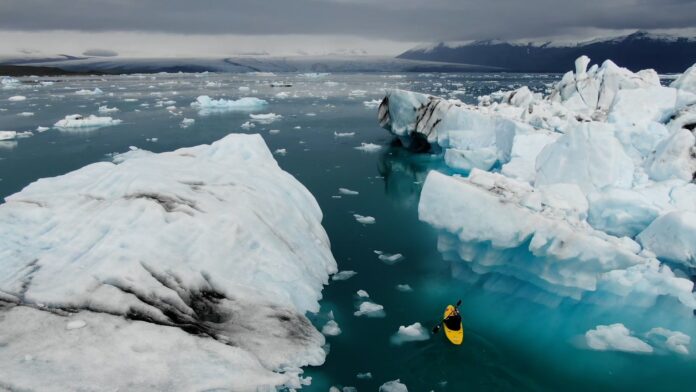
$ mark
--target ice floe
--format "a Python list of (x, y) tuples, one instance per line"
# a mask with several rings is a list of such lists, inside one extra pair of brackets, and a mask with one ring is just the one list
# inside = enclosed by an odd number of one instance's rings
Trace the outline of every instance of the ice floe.
[(199, 114), (204, 115), (215, 113), (220, 113), (230, 111), (254, 111), (261, 110), (266, 107), (267, 103), (265, 100), (253, 97), (244, 97), (236, 100), (220, 99), (213, 99), (206, 95), (202, 95), (197, 98), (196, 101), (191, 103), (191, 106), (199, 110)]
[(353, 214), (353, 215), (357, 222), (361, 223), (362, 224), (372, 224), (376, 223), (376, 219), (374, 217), (370, 216), (365, 216), (358, 214)]
[(339, 188), (338, 190), (340, 194), (345, 195), (359, 195), (359, 192), (357, 191), (351, 190), (347, 188)]
[(335, 320), (329, 320), (322, 328), (322, 334), (323, 334), (327, 336), (336, 336), (340, 335), (342, 331), (338, 324)]
[(391, 337), (391, 341), (393, 344), (400, 345), (406, 342), (421, 341), (428, 340), (430, 337), (429, 332), (418, 322), (417, 322), (408, 326), (400, 326), (397, 332)]
[(118, 112), (119, 110), (119, 109), (115, 107), (111, 107), (111, 108), (105, 105), (103, 106), (99, 106), (98, 111), (100, 113), (109, 113)]
[(366, 143), (362, 142), (360, 146), (356, 147), (354, 148), (365, 152), (376, 152), (381, 150), (382, 146), (376, 144), (370, 143)]
[(357, 275), (357, 272), (350, 270), (345, 270), (337, 273), (332, 276), (332, 280), (336, 281), (340, 281), (347, 280), (351, 278), (356, 275)]
[[(275, 385), (298, 389), (302, 385), (301, 366), (323, 364), (325, 339), (303, 314), (318, 311), (322, 288), (336, 268), (317, 202), (295, 178), (280, 169), (260, 135), (231, 134), (214, 143), (157, 154), (138, 149), (114, 157), (114, 162), (98, 162), (61, 176), (36, 181), (0, 204), (0, 256), (2, 262), (0, 277), (0, 339), (3, 353), (0, 357), (4, 385), (26, 390), (85, 389), (132, 389), (132, 385), (147, 385), (149, 389), (202, 390), (218, 389), (237, 390), (274, 389)], [(41, 367), (41, 377), (37, 377), (35, 368), (17, 360), (29, 353)], [(78, 320), (85, 322), (83, 328), (65, 328)]]
[(380, 318), (385, 317), (384, 307), (382, 305), (369, 301), (364, 301), (359, 304), (357, 309), (353, 314), (358, 317), (363, 316), (371, 318)]
[(19, 95), (17, 96), (12, 96), (8, 98), (8, 101), (15, 102), (25, 101), (27, 97)]
[(75, 114), (71, 115), (67, 115), (64, 119), (60, 120), (54, 124), (54, 127), (62, 129), (79, 128), (98, 128), (108, 126), (116, 125), (121, 123), (121, 120), (110, 117), (100, 117), (92, 115), (85, 117), (79, 114)]

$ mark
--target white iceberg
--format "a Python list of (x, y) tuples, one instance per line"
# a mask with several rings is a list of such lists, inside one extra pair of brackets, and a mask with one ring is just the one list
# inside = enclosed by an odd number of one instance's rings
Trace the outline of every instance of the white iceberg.
[(393, 344), (400, 345), (406, 342), (421, 341), (428, 340), (430, 337), (429, 332), (418, 322), (417, 322), (408, 326), (400, 326), (397, 332), (391, 337), (391, 341)]
[(357, 275), (357, 272), (350, 270), (343, 270), (345, 271), (340, 271), (335, 274), (332, 276), (332, 280), (336, 281), (340, 281), (347, 280), (351, 278), (356, 275)]
[(376, 223), (376, 219), (374, 217), (370, 216), (365, 216), (358, 214), (353, 214), (353, 215), (357, 222), (361, 223), (362, 224), (372, 224)]
[(93, 89), (95, 90), (82, 89), (75, 92), (76, 95), (99, 95), (103, 94), (103, 91), (101, 89), (97, 88)]
[(339, 193), (343, 195), (357, 195), (360, 193), (357, 191), (351, 190), (347, 188), (339, 188)]
[(121, 120), (110, 117), (100, 117), (92, 115), (85, 117), (79, 114), (75, 114), (71, 115), (67, 115), (64, 119), (60, 120), (54, 124), (54, 127), (63, 129), (78, 128), (98, 128), (108, 126), (116, 125), (121, 123)]
[(109, 113), (118, 112), (119, 110), (119, 109), (115, 107), (111, 107), (111, 108), (105, 105), (101, 106), (99, 106), (98, 111), (100, 113)]
[(258, 122), (264, 124), (269, 124), (282, 118), (282, 115), (277, 114), (273, 113), (266, 113), (264, 114), (250, 114), (250, 117), (252, 121)]
[(327, 336), (336, 336), (340, 335), (342, 331), (338, 324), (335, 320), (329, 320), (322, 328), (322, 334), (323, 334)]
[(8, 98), (8, 101), (15, 102), (25, 101), (27, 97), (18, 95), (19, 96), (12, 96)]
[[(137, 149), (115, 157), (114, 163), (100, 162), (58, 177), (41, 179), (8, 198), (0, 207), (0, 271), (0, 298), (6, 305), (0, 311), (3, 354), (0, 359), (4, 383), (18, 389), (50, 390), (72, 388), (95, 390), (110, 389), (202, 390), (211, 389), (244, 390), (272, 389), (276, 386), (301, 387), (301, 366), (323, 364), (325, 340), (303, 314), (318, 311), (322, 288), (336, 268), (326, 233), (321, 225), (322, 214), (315, 199), (295, 178), (280, 169), (260, 135), (231, 134), (214, 143), (157, 154)], [(35, 368), (15, 359), (30, 352), (41, 365), (41, 377), (36, 377)], [(87, 324), (83, 328), (66, 330), (65, 323), (79, 319)]]
[(359, 304), (358, 309), (353, 314), (358, 317), (363, 316), (371, 318), (380, 318), (385, 317), (384, 307), (382, 305), (374, 303), (370, 301), (364, 301)]
[(366, 143), (362, 142), (360, 146), (354, 148), (365, 152), (374, 152), (378, 151), (382, 149), (382, 146), (376, 144), (370, 143)]
[(213, 113), (221, 113), (231, 111), (254, 111), (261, 110), (266, 107), (267, 103), (265, 100), (253, 97), (245, 97), (235, 100), (219, 99), (215, 100), (206, 95), (202, 95), (197, 98), (196, 101), (191, 103), (190, 106), (198, 109), (200, 115), (205, 115)]

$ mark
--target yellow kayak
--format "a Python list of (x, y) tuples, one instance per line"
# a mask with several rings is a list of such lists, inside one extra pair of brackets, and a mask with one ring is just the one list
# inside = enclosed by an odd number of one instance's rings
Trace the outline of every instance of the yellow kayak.
[[(449, 341), (453, 344), (457, 345), (461, 345), (463, 341), (464, 335), (463, 327), (462, 322), (460, 317), (458, 320), (452, 320), (448, 322), (447, 321), (442, 323), (445, 334)], [(452, 305), (448, 305), (444, 313), (444, 319), (445, 319), (455, 312), (455, 307)]]

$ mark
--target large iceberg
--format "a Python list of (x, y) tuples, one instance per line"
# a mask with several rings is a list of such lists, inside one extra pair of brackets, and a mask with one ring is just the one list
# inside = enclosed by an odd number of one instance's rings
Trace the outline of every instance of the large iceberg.
[(322, 288), (336, 268), (327, 236), (321, 225), (322, 214), (313, 196), (294, 178), (279, 167), (260, 136), (232, 134), (212, 144), (157, 154), (137, 149), (115, 157), (113, 162), (99, 162), (58, 177), (41, 179), (6, 199), (0, 207), (0, 346), (0, 364), (3, 386), (15, 390), (63, 390), (68, 387), (89, 390), (273, 390), (275, 386), (300, 387), (304, 382), (301, 367), (324, 363), (324, 338), (305, 317), (306, 312), (318, 312)]
[(669, 86), (662, 86), (658, 75), (650, 69), (634, 73), (609, 61), (588, 68), (590, 60), (584, 56), (577, 60), (575, 72), (568, 72), (544, 94), (535, 93), (526, 87), (482, 96), (475, 105), (409, 91), (389, 90), (379, 107), (378, 121), (407, 147), (440, 153), (450, 171), (459, 172), (453, 176), (431, 171), (424, 184), (419, 205), (419, 218), (440, 230), (438, 247), (447, 259), (464, 264), (477, 276), (495, 275), (530, 284), (545, 294), (547, 304), (564, 299), (615, 306), (647, 307), (660, 306), (677, 314), (691, 316), (696, 306), (690, 269), (696, 265), (696, 135), (696, 66), (690, 68)]

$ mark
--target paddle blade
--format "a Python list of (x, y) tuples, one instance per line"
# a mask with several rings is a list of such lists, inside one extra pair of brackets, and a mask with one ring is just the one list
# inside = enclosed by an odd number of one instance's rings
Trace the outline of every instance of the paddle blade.
[(456, 304), (456, 307), (459, 307), (461, 305), (462, 301), (460, 298)]

